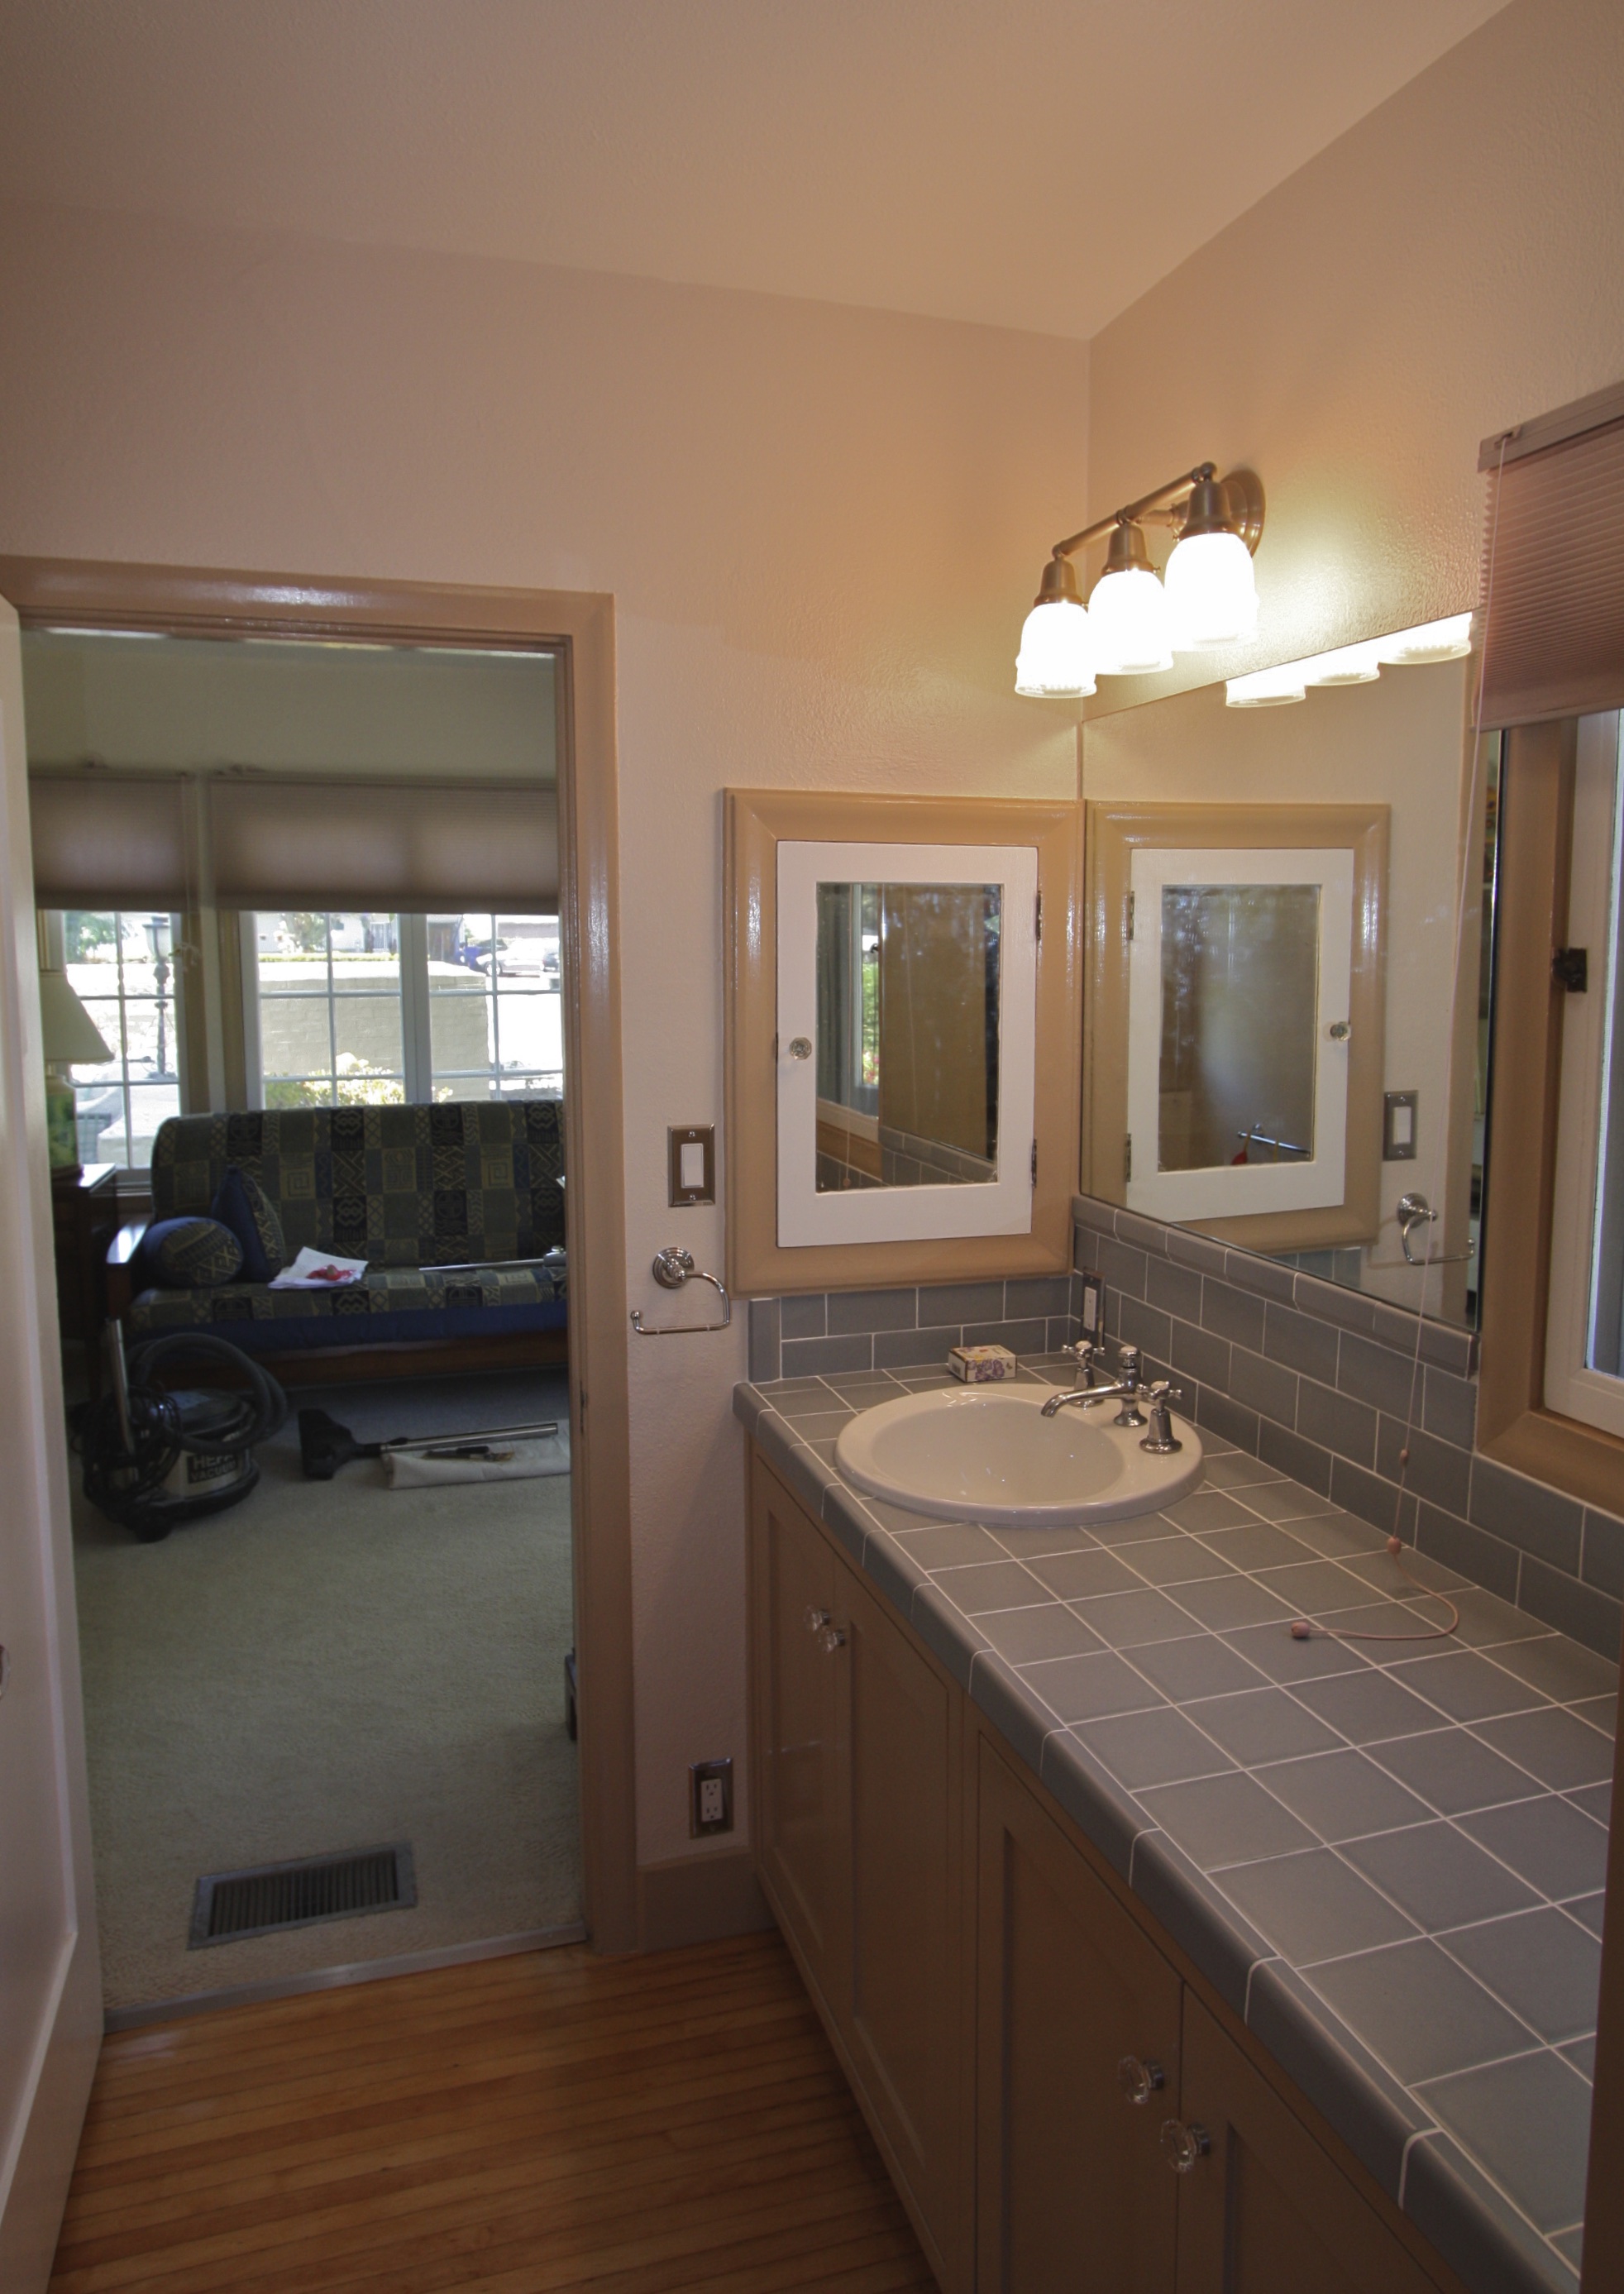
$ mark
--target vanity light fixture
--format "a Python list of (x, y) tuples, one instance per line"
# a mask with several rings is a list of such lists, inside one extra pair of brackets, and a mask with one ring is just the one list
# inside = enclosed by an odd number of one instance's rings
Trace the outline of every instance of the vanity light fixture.
[[(1024, 630), (1017, 664), (1016, 692), (1043, 697), (1082, 698), (1094, 692), (1096, 676), (1155, 673), (1171, 668), (1174, 652), (1199, 650), (1246, 639), (1255, 633), (1257, 604), (1252, 558), (1263, 529), (1264, 507), (1262, 485), (1251, 471), (1238, 469), (1221, 480), (1208, 461), (1055, 545)], [(1109, 533), (1105, 567), (1084, 609), (1071, 556), (1089, 542)], [(1149, 522), (1171, 526), (1177, 535), (1163, 583), (1154, 569), (1142, 528)]]
[(1227, 680), (1225, 704), (1232, 708), (1264, 707), (1303, 700), (1310, 686), (1331, 687), (1368, 683), (1378, 678), (1383, 665), (1428, 665), (1466, 656), (1472, 648), (1472, 614), (1465, 613), (1425, 623), (1378, 639), (1312, 655)]

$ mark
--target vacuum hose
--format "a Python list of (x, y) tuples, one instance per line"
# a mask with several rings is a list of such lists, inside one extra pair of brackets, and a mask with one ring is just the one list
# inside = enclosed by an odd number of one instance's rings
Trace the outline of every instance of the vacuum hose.
[[(114, 1346), (114, 1389), (91, 1415), (83, 1433), (85, 1495), (102, 1511), (142, 1536), (163, 1535), (172, 1519), (183, 1517), (191, 1507), (165, 1503), (159, 1494), (183, 1453), (215, 1458), (246, 1454), (281, 1428), (288, 1416), (288, 1402), (280, 1384), (242, 1350), (209, 1333), (178, 1331), (152, 1338), (129, 1355), (126, 1371), (118, 1346)], [(159, 1363), (179, 1354), (223, 1363), (248, 1382), (243, 1395), (210, 1395), (216, 1406), (204, 1420), (183, 1410), (177, 1398), (150, 1382)]]

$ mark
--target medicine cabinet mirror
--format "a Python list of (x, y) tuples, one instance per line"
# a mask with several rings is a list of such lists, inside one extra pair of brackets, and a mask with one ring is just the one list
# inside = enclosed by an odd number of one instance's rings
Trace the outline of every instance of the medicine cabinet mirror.
[[(1311, 689), (1301, 704), (1263, 710), (1227, 708), (1222, 683), (1088, 719), (1083, 732), (1088, 969), (1084, 990), (1083, 1192), (1435, 1317), (1475, 1320), (1477, 1176), (1482, 1166), (1488, 980), (1480, 961), (1495, 818), (1493, 756), (1467, 739), (1470, 659), (1384, 668), (1374, 682)], [(1399, 1204), (1417, 1192), (1438, 1216), (1408, 1231), (1412, 1257), (1449, 1261), (1425, 1270), (1407, 1256)]]
[(939, 1281), (959, 1274), (1057, 1273), (1069, 1265), (1067, 1230), (1076, 1110), (1067, 1107), (1066, 1069), (1076, 1063), (1078, 811), (1076, 805), (734, 792), (728, 797), (729, 1261), (735, 1287), (762, 1291)]

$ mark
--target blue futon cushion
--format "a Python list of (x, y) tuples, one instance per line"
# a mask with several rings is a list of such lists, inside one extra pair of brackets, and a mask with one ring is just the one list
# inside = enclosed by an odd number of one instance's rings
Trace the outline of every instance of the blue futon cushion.
[(234, 1166), (228, 1167), (210, 1208), (211, 1217), (230, 1230), (241, 1247), (241, 1280), (250, 1282), (270, 1282), (288, 1261), (282, 1227), (275, 1207), (251, 1175)]
[(142, 1241), (142, 1264), (147, 1281), (159, 1287), (180, 1289), (210, 1288), (232, 1281), (243, 1265), (243, 1249), (234, 1232), (215, 1219), (191, 1216), (175, 1217), (149, 1225)]

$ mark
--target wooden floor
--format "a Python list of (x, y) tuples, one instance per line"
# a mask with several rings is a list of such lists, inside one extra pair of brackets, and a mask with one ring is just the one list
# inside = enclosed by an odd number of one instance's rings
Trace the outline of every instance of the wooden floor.
[(441, 2288), (522, 2294), (587, 2287), (596, 2294), (772, 2294), (772, 2290), (832, 2288), (848, 2294), (931, 2288), (934, 2282), (782, 1941), (772, 1933), (639, 1959), (601, 1960), (579, 1946), (229, 2011), (111, 2037), (103, 2048), (52, 2282), (53, 2294), (155, 2289), (166, 2293), (427, 2294)]

